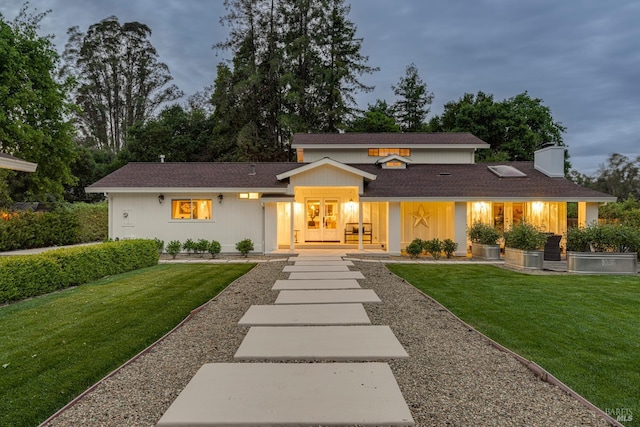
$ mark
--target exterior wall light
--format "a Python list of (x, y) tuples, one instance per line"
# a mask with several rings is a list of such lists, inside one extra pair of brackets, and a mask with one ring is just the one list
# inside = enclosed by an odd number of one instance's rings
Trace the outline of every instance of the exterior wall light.
[(161, 193), (158, 197), (159, 204), (162, 204), (165, 198), (166, 197), (162, 194)]
[(224, 195), (223, 197), (223, 194), (219, 194), (217, 197), (220, 204), (222, 203), (223, 199)]

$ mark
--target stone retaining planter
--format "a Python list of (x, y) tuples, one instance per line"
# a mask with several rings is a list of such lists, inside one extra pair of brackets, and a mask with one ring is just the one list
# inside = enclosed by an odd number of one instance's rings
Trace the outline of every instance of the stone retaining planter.
[(623, 253), (617, 252), (579, 252), (567, 251), (567, 269), (569, 272), (586, 274), (637, 274), (638, 270), (637, 256), (636, 252)]
[(475, 243), (472, 243), (472, 247), (471, 250), (473, 259), (488, 260), (500, 260), (500, 245), (491, 245)]
[(505, 254), (504, 256), (505, 266), (522, 269), (543, 269), (544, 251), (540, 250), (523, 250), (507, 247), (505, 247)]

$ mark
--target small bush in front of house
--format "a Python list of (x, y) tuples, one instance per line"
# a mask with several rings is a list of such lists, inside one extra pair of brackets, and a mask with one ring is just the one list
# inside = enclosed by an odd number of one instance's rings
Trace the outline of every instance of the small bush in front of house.
[(179, 254), (182, 248), (182, 246), (181, 242), (177, 240), (173, 240), (168, 243), (166, 247), (166, 252), (171, 255), (173, 259), (175, 259), (177, 255), (178, 254)]
[(412, 258), (418, 258), (423, 251), (423, 242), (420, 238), (415, 238), (405, 249), (406, 253)]
[(209, 245), (209, 241), (205, 239), (200, 239), (194, 243), (194, 251), (198, 256), (203, 257), (204, 255), (208, 250)]
[(158, 250), (159, 255), (160, 254), (163, 252), (164, 248), (164, 241), (157, 238), (154, 238), (154, 241)]
[(253, 243), (250, 239), (243, 239), (236, 244), (236, 249), (245, 257), (247, 257), (250, 251), (254, 250), (254, 246)]
[(157, 244), (152, 240), (125, 240), (127, 241), (110, 242), (87, 246), (60, 249), (33, 255), (5, 257), (0, 257), (0, 303), (13, 302), (73, 286), (81, 285), (100, 278), (154, 265), (158, 262)]
[(529, 250), (539, 250), (543, 248), (547, 240), (548, 235), (533, 225), (523, 220), (521, 223), (514, 225), (511, 229), (504, 233), (505, 245), (507, 247), (528, 251)]
[(218, 241), (214, 240), (210, 241), (208, 244), (207, 250), (213, 259), (214, 258), (221, 252), (221, 245)]
[(189, 238), (183, 243), (182, 248), (186, 251), (189, 256), (196, 250), (196, 242)]
[(423, 247), (425, 251), (431, 254), (434, 259), (439, 259), (443, 250), (443, 242), (437, 238), (435, 238), (427, 241), (423, 241)]
[(458, 243), (457, 243), (450, 239), (444, 239), (442, 249), (445, 253), (447, 259), (450, 259), (458, 248)]
[(475, 222), (472, 226), (467, 229), (467, 234), (472, 243), (477, 243), (485, 245), (496, 245), (499, 238), (500, 238), (500, 233), (494, 226), (480, 222)]

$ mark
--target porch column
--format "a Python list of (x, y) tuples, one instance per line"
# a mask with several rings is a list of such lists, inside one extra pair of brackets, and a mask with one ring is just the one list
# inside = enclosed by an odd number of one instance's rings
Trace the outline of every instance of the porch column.
[(358, 223), (358, 251), (363, 251), (363, 205), (361, 201), (359, 201)]
[(585, 227), (598, 222), (598, 203), (588, 202), (578, 202), (578, 223), (580, 227)]
[(467, 238), (466, 234), (467, 218), (467, 202), (455, 202), (454, 213), (454, 240), (458, 245), (455, 255), (458, 256), (467, 256)]
[(290, 250), (292, 253), (295, 249), (295, 242), (294, 237), (295, 239), (294, 222), (294, 216), (295, 212), (294, 207), (295, 201), (291, 201), (290, 204)]
[(388, 202), (388, 249), (389, 255), (395, 255), (399, 256), (401, 253), (401, 213), (400, 202)]

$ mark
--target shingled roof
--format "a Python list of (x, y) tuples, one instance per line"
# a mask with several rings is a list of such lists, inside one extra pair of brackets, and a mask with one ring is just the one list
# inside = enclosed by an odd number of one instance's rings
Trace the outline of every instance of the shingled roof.
[[(596, 202), (615, 201), (615, 197), (577, 185), (564, 178), (551, 178), (536, 170), (532, 162), (502, 162), (498, 163), (459, 164), (411, 164), (405, 169), (384, 169), (374, 164), (350, 164), (350, 166), (376, 176), (376, 179), (365, 184), (363, 198), (372, 200), (376, 199), (487, 200), (535, 200), (592, 201)], [(309, 167), (308, 163), (280, 162), (269, 163), (130, 163), (88, 187), (87, 192), (137, 192), (181, 190), (188, 191), (214, 191), (243, 189), (275, 194), (286, 194), (289, 179), (279, 180), (275, 176), (302, 167)], [(513, 178), (500, 178), (487, 168), (491, 165), (510, 165), (525, 173), (527, 177)]]
[(86, 188), (88, 192), (129, 191), (136, 189), (161, 189), (165, 192), (169, 189), (197, 189), (210, 190), (228, 188), (248, 189), (253, 188), (280, 190), (286, 190), (287, 182), (277, 181), (276, 175), (300, 166), (300, 163), (242, 163), (238, 162), (218, 163), (167, 163), (137, 163), (131, 162)]
[[(498, 163), (454, 164), (413, 164), (402, 170), (382, 169), (374, 165), (362, 164), (352, 166), (377, 175), (377, 180), (366, 183), (364, 198), (396, 198), (400, 199), (421, 198), (444, 200), (533, 200), (540, 199), (570, 201), (615, 201), (615, 197), (580, 186), (564, 178), (551, 178), (535, 169), (533, 162), (502, 162)], [(501, 178), (487, 168), (492, 165), (510, 165), (526, 174), (526, 177), (515, 177)]]
[(418, 146), (427, 146), (432, 145), (436, 146), (457, 145), (477, 146), (477, 148), (489, 148), (489, 144), (470, 133), (448, 133), (345, 133), (341, 134), (335, 133), (298, 133), (293, 136), (292, 147), (309, 146), (346, 145), (365, 145), (369, 147)]

